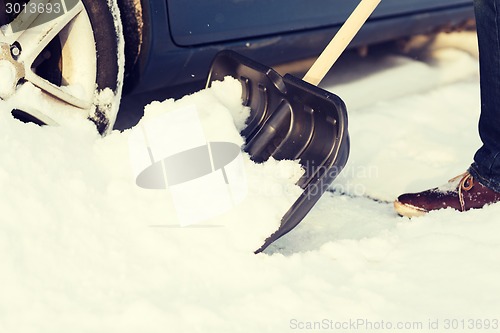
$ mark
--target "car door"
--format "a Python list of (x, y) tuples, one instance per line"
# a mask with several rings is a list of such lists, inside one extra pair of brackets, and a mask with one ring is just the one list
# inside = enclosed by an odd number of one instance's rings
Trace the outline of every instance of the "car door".
[[(359, 1), (355, 0), (220, 0), (210, 1), (188, 0), (166, 0), (168, 5), (168, 17), (173, 41), (180, 46), (190, 46), (277, 34), (290, 33), (298, 31), (339, 25), (348, 17)], [(383, 0), (371, 18), (375, 20), (390, 17), (409, 15), (414, 13), (443, 10), (451, 7), (470, 3), (470, 0)]]

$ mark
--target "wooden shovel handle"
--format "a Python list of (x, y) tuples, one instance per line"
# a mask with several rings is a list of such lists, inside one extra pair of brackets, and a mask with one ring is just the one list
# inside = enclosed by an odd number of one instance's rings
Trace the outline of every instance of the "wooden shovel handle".
[(346, 48), (378, 5), (381, 0), (362, 0), (320, 55), (305, 75), (303, 79), (305, 81), (316, 86), (318, 85)]

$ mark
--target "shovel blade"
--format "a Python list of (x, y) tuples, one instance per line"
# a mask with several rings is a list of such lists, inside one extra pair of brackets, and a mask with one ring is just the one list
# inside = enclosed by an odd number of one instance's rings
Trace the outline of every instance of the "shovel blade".
[(261, 252), (276, 240), (289, 232), (299, 224), (328, 188), (346, 164), (349, 153), (349, 139), (347, 127), (347, 112), (344, 102), (336, 95), (288, 74), (282, 77), (272, 69), (232, 51), (222, 51), (217, 54), (212, 63), (207, 82), (207, 88), (212, 82), (223, 80), (227, 75), (239, 80), (243, 87), (242, 96), (243, 104), (251, 109), (245, 128), (241, 133), (246, 141), (245, 149), (255, 162), (262, 162), (272, 157), (278, 160), (298, 160), (305, 171), (297, 183), (304, 191), (285, 214), (277, 231), (270, 236), (256, 253)]

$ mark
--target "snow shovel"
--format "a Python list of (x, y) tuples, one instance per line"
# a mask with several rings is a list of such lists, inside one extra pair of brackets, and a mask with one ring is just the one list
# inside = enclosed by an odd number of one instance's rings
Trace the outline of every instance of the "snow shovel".
[(250, 116), (242, 133), (246, 141), (245, 150), (255, 162), (262, 162), (271, 157), (278, 160), (298, 160), (305, 172), (297, 183), (304, 191), (285, 214), (277, 231), (273, 233), (255, 253), (260, 253), (276, 240), (289, 232), (298, 225), (313, 207), (344, 167), (349, 156), (349, 139), (347, 127), (347, 112), (344, 102), (336, 95), (322, 89), (317, 86), (327, 73), (377, 6), (381, 0), (362, 0), (332, 40), (306, 74), (302, 80), (289, 74), (282, 77), (274, 70), (232, 51), (225, 50), (218, 53), (213, 60), (208, 76), (207, 87), (214, 81), (223, 80), (227, 75), (236, 78), (242, 83), (243, 89), (242, 97), (244, 105), (251, 107)]

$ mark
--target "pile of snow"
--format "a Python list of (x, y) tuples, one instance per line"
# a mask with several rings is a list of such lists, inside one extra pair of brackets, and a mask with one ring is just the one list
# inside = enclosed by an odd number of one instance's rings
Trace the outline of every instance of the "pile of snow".
[[(0, 256), (0, 332), (237, 332), (352, 331), (355, 326), (366, 331), (404, 331), (395, 326), (416, 324), (413, 331), (428, 331), (430, 326), (444, 332), (448, 320), (456, 319), (458, 324), (470, 325), (468, 319), (495, 322), (499, 312), (498, 292), (500, 245), (499, 205), (464, 213), (442, 210), (411, 221), (394, 214), (391, 202), (400, 192), (438, 185), (466, 169), (479, 142), (476, 129), (479, 110), (477, 55), (469, 52), (476, 41), (467, 32), (438, 40), (419, 61), (396, 53), (363, 60), (372, 64), (365, 78), (347, 80), (351, 66), (333, 70), (343, 81), (340, 85), (333, 78), (325, 86), (345, 99), (350, 115), (351, 159), (333, 188), (297, 228), (271, 246), (266, 252), (255, 256), (252, 252), (277, 228), (280, 218), (301, 191), (293, 184), (302, 171), (294, 161), (271, 161), (257, 166), (243, 153), (249, 193), (242, 203), (234, 209), (202, 225), (180, 228), (168, 191), (143, 189), (136, 185), (130, 162), (129, 137), (134, 129), (100, 138), (91, 124), (74, 117), (58, 128), (19, 123), (5, 110), (0, 111)], [(242, 141), (238, 134), (246, 112), (239, 100), (239, 85), (229, 78), (214, 87), (176, 101), (155, 102), (147, 107), (144, 120), (187, 106), (196, 108), (210, 140)], [(426, 82), (414, 83), (424, 70)]]

